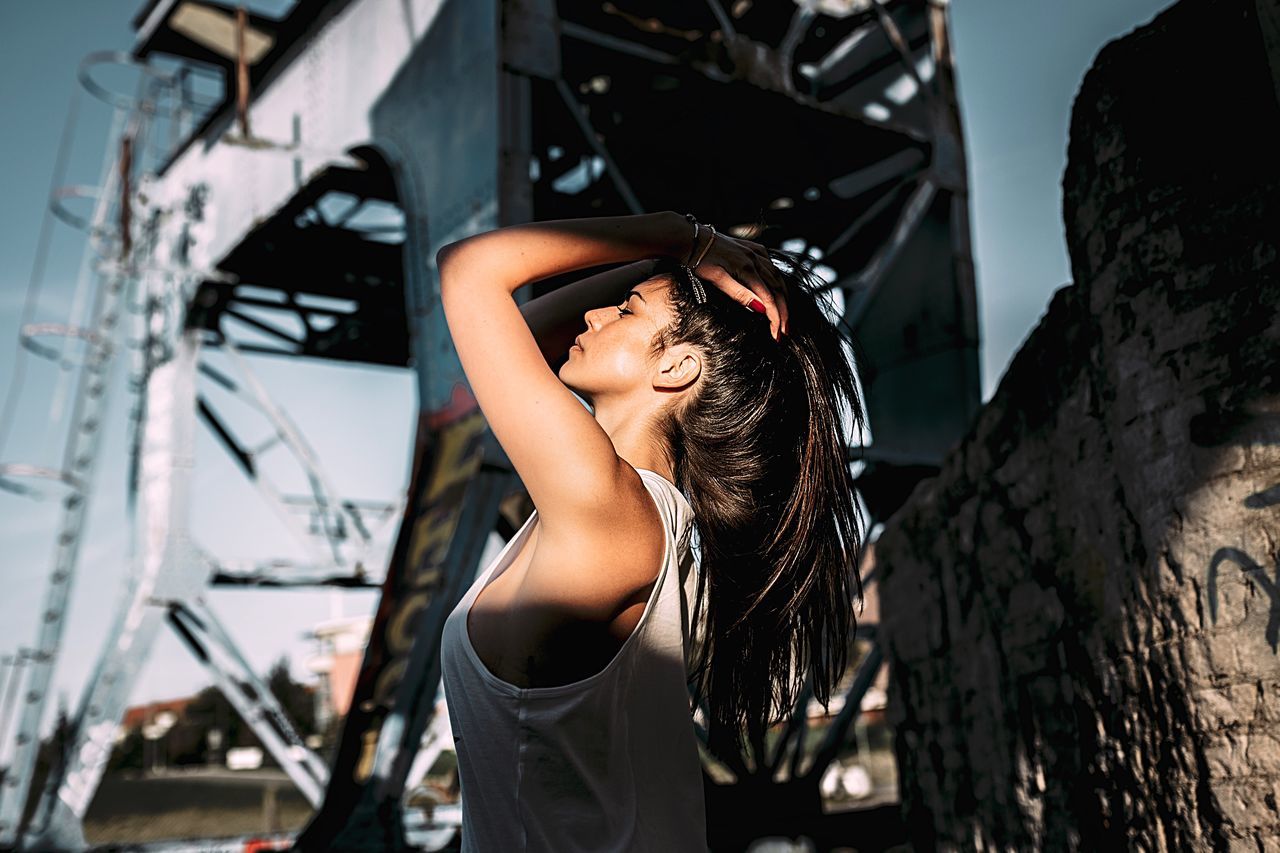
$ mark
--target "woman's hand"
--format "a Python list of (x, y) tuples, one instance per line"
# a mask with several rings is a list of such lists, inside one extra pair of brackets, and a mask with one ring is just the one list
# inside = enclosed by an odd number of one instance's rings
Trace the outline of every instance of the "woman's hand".
[(733, 299), (750, 308), (753, 301), (762, 306), (770, 322), (770, 331), (775, 340), (787, 332), (788, 313), (785, 301), (785, 281), (762, 245), (752, 241), (715, 233), (710, 246), (695, 270), (695, 274), (715, 285)]

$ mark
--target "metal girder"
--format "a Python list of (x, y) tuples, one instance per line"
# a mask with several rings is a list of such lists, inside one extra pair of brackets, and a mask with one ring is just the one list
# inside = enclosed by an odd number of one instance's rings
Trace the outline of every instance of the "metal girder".
[(211, 610), (200, 597), (186, 601), (171, 601), (166, 604), (168, 621), (193, 654), (210, 675), (213, 682), (259, 738), (313, 807), (318, 805), (328, 778), (327, 769), (321, 760), (303, 743), (267, 685), (252, 669)]
[(625, 201), (628, 211), (633, 214), (643, 213), (644, 209), (626, 179), (609, 153), (596, 136), (589, 122), (584, 116), (576, 100), (563, 80), (555, 80), (555, 86), (582, 132), (582, 137), (593, 153), (604, 161), (607, 173), (614, 184), (618, 193)]
[(189, 334), (175, 344), (173, 358), (155, 366), (146, 393), (149, 416), (144, 436), (136, 506), (133, 563), (109, 634), (79, 702), (66, 765), (48, 776), (24, 846), (73, 850), (85, 848), (82, 821), (108, 760), (129, 695), (154, 640), (163, 614), (149, 603), (158, 596), (182, 596), (201, 586), (200, 570), (185, 543), (186, 519), (194, 435), (194, 407), (190, 405), (199, 343)]
[[(73, 486), (62, 502), (53, 562), (48, 576), (37, 633), (22, 694), (22, 706), (11, 759), (0, 784), (0, 847), (14, 846), (19, 840), (22, 820), (40, 741), (39, 732), (67, 619), (66, 612), (75, 577), (94, 480), (97, 458), (110, 391), (109, 377), (116, 350), (120, 314), (127, 302), (126, 289), (132, 280), (122, 275), (109, 275), (98, 283), (90, 313), (93, 329), (84, 363), (81, 367), (58, 479)], [(107, 168), (93, 220), (100, 225), (120, 216), (115, 203), (121, 198), (127, 199), (131, 175), (127, 158), (118, 166)], [(124, 140), (132, 139), (143, 125), (136, 116), (125, 131)], [(9, 476), (22, 470), (10, 468)]]
[[(96, 454), (93, 440), (103, 423), (104, 382), (126, 284), (140, 285), (140, 372), (129, 384), (140, 396), (134, 411), (128, 505), (136, 523), (134, 565), (99, 660), (81, 698), (65, 762), (52, 767), (30, 825), (20, 829), (14, 820), (0, 828), (0, 842), (32, 848), (82, 849), (85, 845), (81, 821), (105, 767), (130, 690), (149, 652), (162, 617), (171, 610), (173, 624), (267, 744), (283, 751), (281, 758), (313, 802), (318, 802), (326, 771), (310, 753), (297, 754), (299, 743), (264, 687), (199, 596), (221, 569), (214, 560), (199, 554), (186, 536), (193, 429), (197, 412), (204, 413), (287, 523), (294, 508), (312, 509), (330, 546), (331, 558), (317, 551), (318, 564), (339, 563), (323, 580), (368, 585), (364, 569), (371, 537), (361, 503), (340, 497), (300, 432), (256, 379), (234, 344), (221, 340), (223, 352), (239, 371), (236, 380), (205, 364), (199, 372), (256, 408), (274, 425), (276, 443), (287, 445), (301, 464), (313, 490), (308, 504), (278, 494), (256, 473), (251, 459), (268, 447), (242, 449), (194, 390), (201, 331), (188, 323), (200, 293), (191, 281), (204, 279), (207, 287), (227, 286), (226, 273), (199, 266), (210, 261), (197, 234), (206, 220), (207, 194), (201, 185), (152, 189), (147, 200), (132, 197), (129, 180), (134, 163), (127, 144), (116, 191), (110, 183), (98, 194), (89, 252), (111, 252), (113, 260), (96, 264), (105, 273), (94, 310), (95, 326), (75, 336), (85, 341), (88, 354), (81, 364), (84, 403), (75, 410), (67, 451), (76, 480), (58, 477), (76, 490), (65, 502), (68, 509), (83, 513)], [(47, 632), (60, 621), (46, 618), (40, 639), (42, 650), (9, 681), (9, 695), (25, 680), (24, 709), (13, 763), (7, 769), (0, 810), (22, 809), (39, 713), (56, 654)], [(400, 276), (399, 247), (386, 242), (385, 228), (360, 229), (350, 209), (335, 221), (383, 261), (363, 266), (358, 283), (368, 288), (380, 268), (393, 285)], [(361, 188), (363, 199), (386, 199), (387, 184), (373, 176), (332, 168), (328, 187)], [(154, 114), (147, 101), (106, 95), (117, 111), (130, 116), (125, 143), (139, 133), (139, 117)], [(403, 297), (396, 293), (378, 317), (384, 342), (395, 341), (395, 317), (403, 330)], [(52, 572), (50, 591), (64, 601), (69, 593), (72, 563)], [(336, 313), (305, 294), (290, 293), (290, 300), (301, 313)], [(63, 527), (59, 547), (75, 549), (83, 522), (73, 519)], [(12, 463), (3, 469), (8, 478), (38, 476), (39, 467)], [(354, 574), (337, 546), (355, 536)], [(24, 335), (76, 330), (64, 324), (55, 329), (27, 328)], [(154, 161), (137, 161), (137, 170), (154, 169)], [(151, 230), (159, 219), (168, 223), (163, 234)]]
[[(944, 6), (922, 0), (863, 3), (846, 17), (825, 16), (806, 4), (641, 3), (583, 4), (539, 0), (363, 2), (303, 0), (280, 22), (249, 20), (275, 40), (250, 71), (251, 97), (243, 115), (259, 139), (237, 139), (230, 100), (214, 105), (156, 169), (157, 197), (172, 200), (203, 186), (202, 237), (171, 251), (133, 251), (135, 269), (204, 269), (181, 299), (195, 339), (243, 364), (242, 353), (257, 352), (412, 366), (418, 371), (420, 416), (407, 499), (354, 698), (319, 811), (298, 840), (298, 848), (397, 849), (405, 844), (400, 818), (405, 782), (432, 718), (439, 684), (438, 643), (443, 621), (469, 584), (490, 530), (509, 537), (521, 519), (498, 509), (522, 492), (468, 392), (440, 310), (433, 254), (444, 243), (513, 222), (669, 209), (693, 210), (726, 232), (818, 254), (845, 302), (844, 321), (861, 343), (859, 371), (875, 440), (860, 484), (879, 513), (887, 514), (958, 435), (978, 404), (977, 339), (963, 149)], [(806, 774), (799, 776), (805, 728), (803, 700), (772, 750), (719, 756), (744, 782), (736, 791), (719, 791), (711, 808), (757, 808), (769, 796), (764, 771), (790, 762), (793, 782), (783, 796), (802, 811), (817, 804), (816, 782), (840, 748), (879, 660), (870, 625), (857, 634), (874, 644)], [(311, 475), (313, 504), (335, 559), (338, 519), (360, 527), (361, 516), (319, 476), (319, 463), (269, 403), (269, 392), (206, 366), (199, 373), (223, 389), (253, 399)], [(368, 584), (367, 576), (330, 572), (327, 554), (280, 572), (262, 561), (244, 569), (205, 560), (199, 582), (289, 583), (289, 578)], [(194, 58), (195, 49), (171, 32), (177, 3), (158, 0), (144, 10), (137, 54)], [(355, 227), (354, 207), (333, 215), (323, 207), (332, 194), (399, 205), (404, 217), (389, 229)], [(261, 484), (248, 447), (193, 393), (187, 417), (202, 415), (281, 512), (289, 500)], [(183, 603), (173, 617), (200, 650), (208, 646), (195, 607)], [(371, 55), (361, 41), (370, 31), (403, 33)], [(564, 276), (531, 287), (532, 296), (555, 288)]]
[[(238, 342), (240, 349), (276, 354), (338, 359), (402, 367), (409, 362), (408, 330), (404, 322), (403, 262), (403, 221), (383, 214), (383, 223), (362, 225), (353, 220), (373, 201), (384, 211), (394, 210), (394, 190), (386, 186), (388, 171), (376, 165), (361, 171), (329, 167), (253, 232), (218, 264), (236, 283), (206, 281), (193, 306), (192, 322), (215, 333), (209, 343), (215, 347), (246, 337), (237, 331), (257, 331), (280, 342), (276, 349), (246, 339)], [(354, 201), (336, 222), (326, 221), (322, 208), (325, 199), (348, 196)]]
[(887, 241), (881, 244), (866, 265), (856, 273), (853, 280), (848, 286), (855, 298), (847, 304), (845, 316), (847, 322), (856, 327), (860, 324), (888, 269), (920, 226), (926, 212), (935, 197), (936, 187), (930, 178), (924, 177), (917, 185), (908, 198)]
[[(50, 776), (22, 846), (34, 849), (84, 849), (82, 821), (109, 756), (128, 697), (162, 620), (167, 620), (232, 704), (313, 804), (318, 804), (327, 779), (327, 767), (303, 745), (264, 682), (257, 676), (201, 595), (220, 570), (215, 559), (193, 547), (186, 532), (195, 417), (195, 386), (200, 348), (197, 332), (188, 329), (171, 349), (172, 357), (153, 368), (146, 384), (148, 414), (140, 458), (137, 542), (143, 543), (113, 627), (79, 707), (67, 764)], [(261, 408), (276, 417), (287, 441), (302, 441), (285, 416), (267, 400)], [(357, 509), (348, 501), (334, 500), (351, 513)], [(266, 393), (250, 380), (250, 393)], [(326, 488), (322, 477), (314, 477), (317, 488)]]

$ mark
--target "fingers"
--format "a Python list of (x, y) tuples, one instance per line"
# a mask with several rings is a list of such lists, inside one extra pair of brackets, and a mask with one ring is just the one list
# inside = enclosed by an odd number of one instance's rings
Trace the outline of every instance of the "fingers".
[(778, 316), (778, 330), (784, 334), (788, 331), (789, 312), (786, 303), (786, 280), (773, 262), (766, 248), (759, 243), (747, 240), (742, 242), (750, 252), (758, 280), (768, 288), (773, 307)]
[(753, 300), (757, 300), (764, 305), (766, 314), (770, 323), (770, 334), (776, 341), (785, 326), (785, 301), (777, 299), (782, 293), (773, 289), (758, 271), (753, 275), (742, 274), (743, 279), (755, 285), (755, 288), (748, 287), (717, 265), (709, 265), (704, 269), (700, 268), (700, 274), (712, 282), (729, 296), (751, 310), (750, 305)]
[(778, 315), (778, 327), (781, 333), (785, 334), (788, 330), (789, 310), (786, 304), (786, 282), (777, 268), (767, 257), (757, 266), (763, 268), (762, 283), (770, 289), (770, 296), (774, 303), (775, 309)]
[(789, 331), (789, 313), (786, 303), (786, 281), (764, 246), (756, 242), (717, 234), (713, 239), (712, 255), (720, 255), (713, 260), (709, 255), (696, 272), (711, 281), (732, 298), (749, 308), (753, 300), (759, 300), (770, 323), (770, 333), (775, 340)]

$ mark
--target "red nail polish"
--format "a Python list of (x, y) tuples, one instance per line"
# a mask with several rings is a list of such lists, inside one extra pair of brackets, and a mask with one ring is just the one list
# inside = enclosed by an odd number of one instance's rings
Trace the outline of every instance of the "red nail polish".
[(766, 307), (758, 299), (754, 299), (749, 303), (749, 307), (753, 310), (760, 313), (766, 313)]

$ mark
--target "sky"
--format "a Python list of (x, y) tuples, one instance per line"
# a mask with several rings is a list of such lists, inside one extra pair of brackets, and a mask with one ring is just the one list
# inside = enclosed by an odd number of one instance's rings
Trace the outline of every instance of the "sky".
[[(1061, 189), (1071, 105), (1084, 73), (1103, 44), (1150, 20), (1169, 0), (955, 0), (950, 13), (971, 188), (971, 219), (982, 343), (983, 400), (989, 399), (1014, 352), (1042, 315), (1053, 292), (1071, 279), (1061, 223)], [(19, 326), (79, 62), (92, 51), (129, 49), (133, 40), (129, 22), (143, 0), (55, 0), (39, 3), (0, 2), (0, 100), (7, 118), (0, 151), (0, 403), (12, 389)], [(301, 428), (345, 497), (399, 501), (407, 485), (416, 406), (415, 380), (409, 370), (336, 366), (262, 357), (250, 360), (260, 379)], [(74, 709), (107, 632), (128, 562), (129, 536), (125, 506), (130, 358), (126, 349), (118, 356), (55, 686), (55, 696)], [(307, 631), (324, 619), (370, 613), (377, 602), (375, 592), (238, 591), (214, 588), (207, 599), (260, 674), (279, 656), (289, 656), (296, 677), (309, 680)], [(296, 557), (302, 553), (202, 427), (197, 438), (192, 535), (223, 560), (267, 554)], [(0, 492), (0, 656), (33, 645), (52, 558), (58, 498), (38, 502)], [(27, 358), (12, 430), (0, 439), (0, 461), (54, 465), (60, 451), (71, 375), (47, 360)], [(134, 689), (133, 703), (189, 695), (210, 680), (165, 628)], [(37, 321), (63, 321), (75, 307), (83, 236), (60, 224), (53, 229)], [(98, 180), (108, 127), (106, 107), (82, 96), (65, 182), (90, 185)], [(266, 422), (228, 397), (215, 402), (241, 435), (255, 445), (270, 436)], [(277, 448), (262, 455), (263, 467), (285, 493), (305, 491), (297, 466)], [(375, 536), (375, 563), (390, 549), (398, 515)], [(86, 200), (69, 201), (72, 212), (88, 210)], [(101, 81), (124, 81), (123, 75), (107, 73)]]

